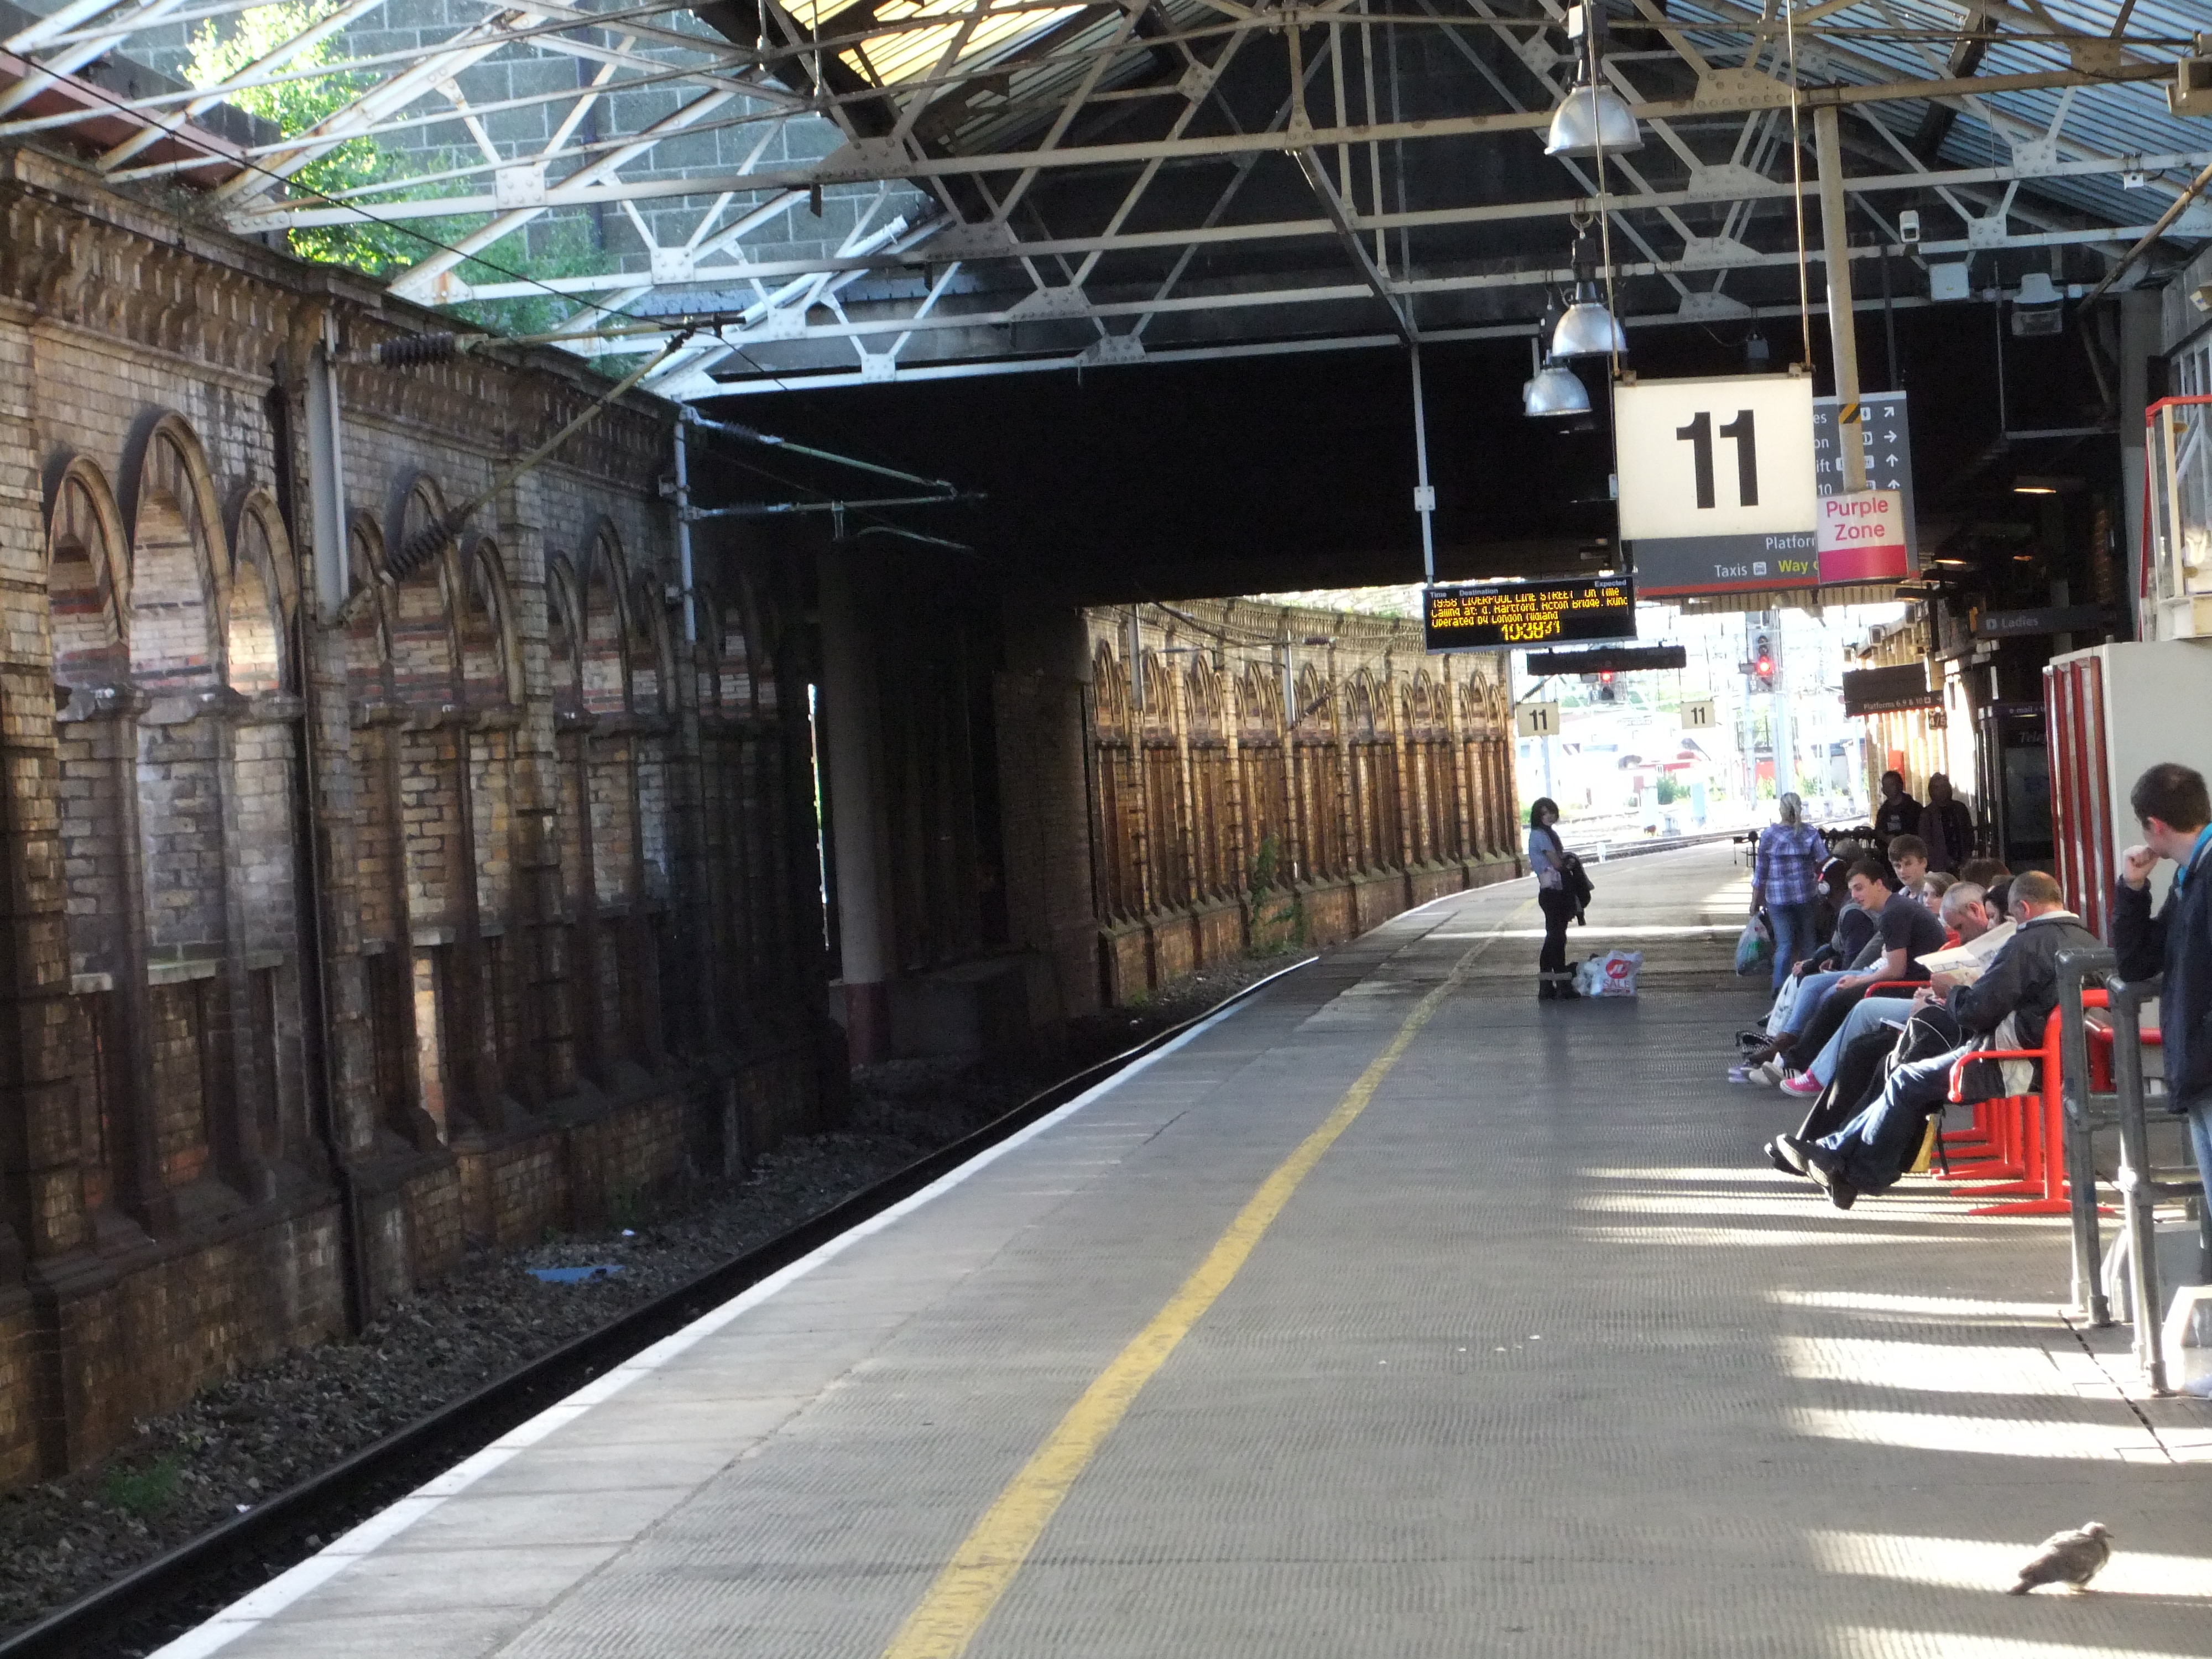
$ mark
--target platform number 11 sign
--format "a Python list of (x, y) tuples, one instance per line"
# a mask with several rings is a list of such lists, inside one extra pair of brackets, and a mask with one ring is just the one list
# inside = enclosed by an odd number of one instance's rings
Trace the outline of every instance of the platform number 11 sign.
[[(1753, 507), (1759, 505), (1755, 410), (1747, 408), (1738, 410), (1734, 420), (1717, 428), (1720, 438), (1734, 444), (1735, 451), (1735, 480), (1737, 506)], [(1712, 412), (1700, 410), (1688, 424), (1676, 429), (1676, 440), (1692, 445), (1694, 487), (1698, 508), (1702, 511), (1718, 507), (1714, 475), (1714, 427)]]
[(1626, 382), (1616, 390), (1620, 531), (1632, 547), (1639, 592), (1645, 595), (1812, 585), (1815, 575), (1816, 479), (1811, 380), (1802, 376), (1771, 374)]

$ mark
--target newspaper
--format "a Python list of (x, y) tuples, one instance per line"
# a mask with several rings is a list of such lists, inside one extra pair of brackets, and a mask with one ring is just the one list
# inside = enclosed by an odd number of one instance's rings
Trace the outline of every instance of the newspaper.
[(1968, 943), (1926, 954), (1919, 958), (1919, 963), (1930, 973), (1944, 975), (1954, 984), (1970, 984), (1978, 980), (1991, 958), (2017, 929), (2017, 924), (2008, 920)]

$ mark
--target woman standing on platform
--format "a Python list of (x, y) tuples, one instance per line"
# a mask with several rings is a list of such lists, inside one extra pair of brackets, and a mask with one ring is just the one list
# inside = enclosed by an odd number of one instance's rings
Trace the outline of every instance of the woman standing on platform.
[(1529, 866), (1539, 884), (1538, 902), (1545, 921), (1545, 937), (1540, 954), (1540, 1000), (1571, 1000), (1578, 995), (1566, 965), (1566, 930), (1577, 908), (1566, 883), (1566, 850), (1555, 828), (1559, 809), (1552, 799), (1542, 796), (1531, 804), (1528, 848)]
[(1778, 802), (1779, 822), (1759, 836), (1756, 849), (1752, 896), (1753, 911), (1765, 908), (1773, 935), (1772, 985), (1778, 990), (1797, 960), (1812, 954), (1818, 945), (1815, 915), (1820, 889), (1820, 872), (1829, 854), (1820, 831), (1802, 823), (1802, 798), (1794, 792), (1784, 793)]

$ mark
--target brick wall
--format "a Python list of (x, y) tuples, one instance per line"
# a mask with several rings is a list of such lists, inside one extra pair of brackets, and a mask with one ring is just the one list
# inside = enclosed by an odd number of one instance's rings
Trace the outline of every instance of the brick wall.
[(1224, 957), (1340, 940), (1442, 894), (1519, 873), (1504, 663), (1492, 655), (1426, 656), (1417, 622), (1229, 600), (1093, 610), (1056, 622), (1039, 620), (1010, 641), (1009, 668), (997, 685), (1012, 915), (1018, 939), (1048, 959), (1064, 1008), (1125, 1002)]
[[(386, 548), (491, 485), (508, 463), (587, 406), (605, 384), (565, 360), (339, 369), (355, 604), (340, 617), (315, 615), (301, 425), (307, 353), (330, 321), (349, 350), (434, 321), (255, 246), (189, 234), (36, 153), (0, 149), (0, 1486), (82, 1462), (207, 1381), (295, 1342), (324, 1339), (455, 1262), (471, 1238), (510, 1243), (598, 1221), (690, 1173), (721, 1173), (821, 1113), (825, 1030), (819, 951), (805, 954), (811, 848), (787, 848), (804, 754), (761, 666), (804, 641), (789, 582), (726, 550), (702, 560), (702, 580), (744, 604), (707, 610), (708, 639), (694, 653), (662, 595), (673, 574), (672, 525), (656, 487), (672, 445), (672, 410), (641, 397), (605, 410), (549, 462), (498, 492), (431, 567), (395, 586), (375, 579)], [(723, 664), (750, 665), (735, 696)]]

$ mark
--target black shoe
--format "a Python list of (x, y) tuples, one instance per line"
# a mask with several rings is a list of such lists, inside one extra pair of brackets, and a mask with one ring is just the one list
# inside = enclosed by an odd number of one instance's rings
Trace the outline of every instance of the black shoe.
[(1849, 1210), (1857, 1197), (1856, 1189), (1843, 1176), (1839, 1162), (1832, 1152), (1817, 1146), (1804, 1146), (1808, 1165), (1806, 1173), (1826, 1192), (1831, 1201), (1839, 1210)]
[(1779, 1172), (1794, 1176), (1801, 1176), (1804, 1173), (1787, 1158), (1773, 1139), (1764, 1144), (1762, 1150), (1771, 1163)]
[(1553, 981), (1547, 977), (1540, 977), (1538, 994), (1539, 1000), (1556, 1000), (1558, 994), (1557, 988)]
[(1810, 1177), (1812, 1170), (1812, 1158), (1810, 1151), (1805, 1143), (1789, 1134), (1779, 1133), (1765, 1145), (1768, 1155), (1785, 1173)]

